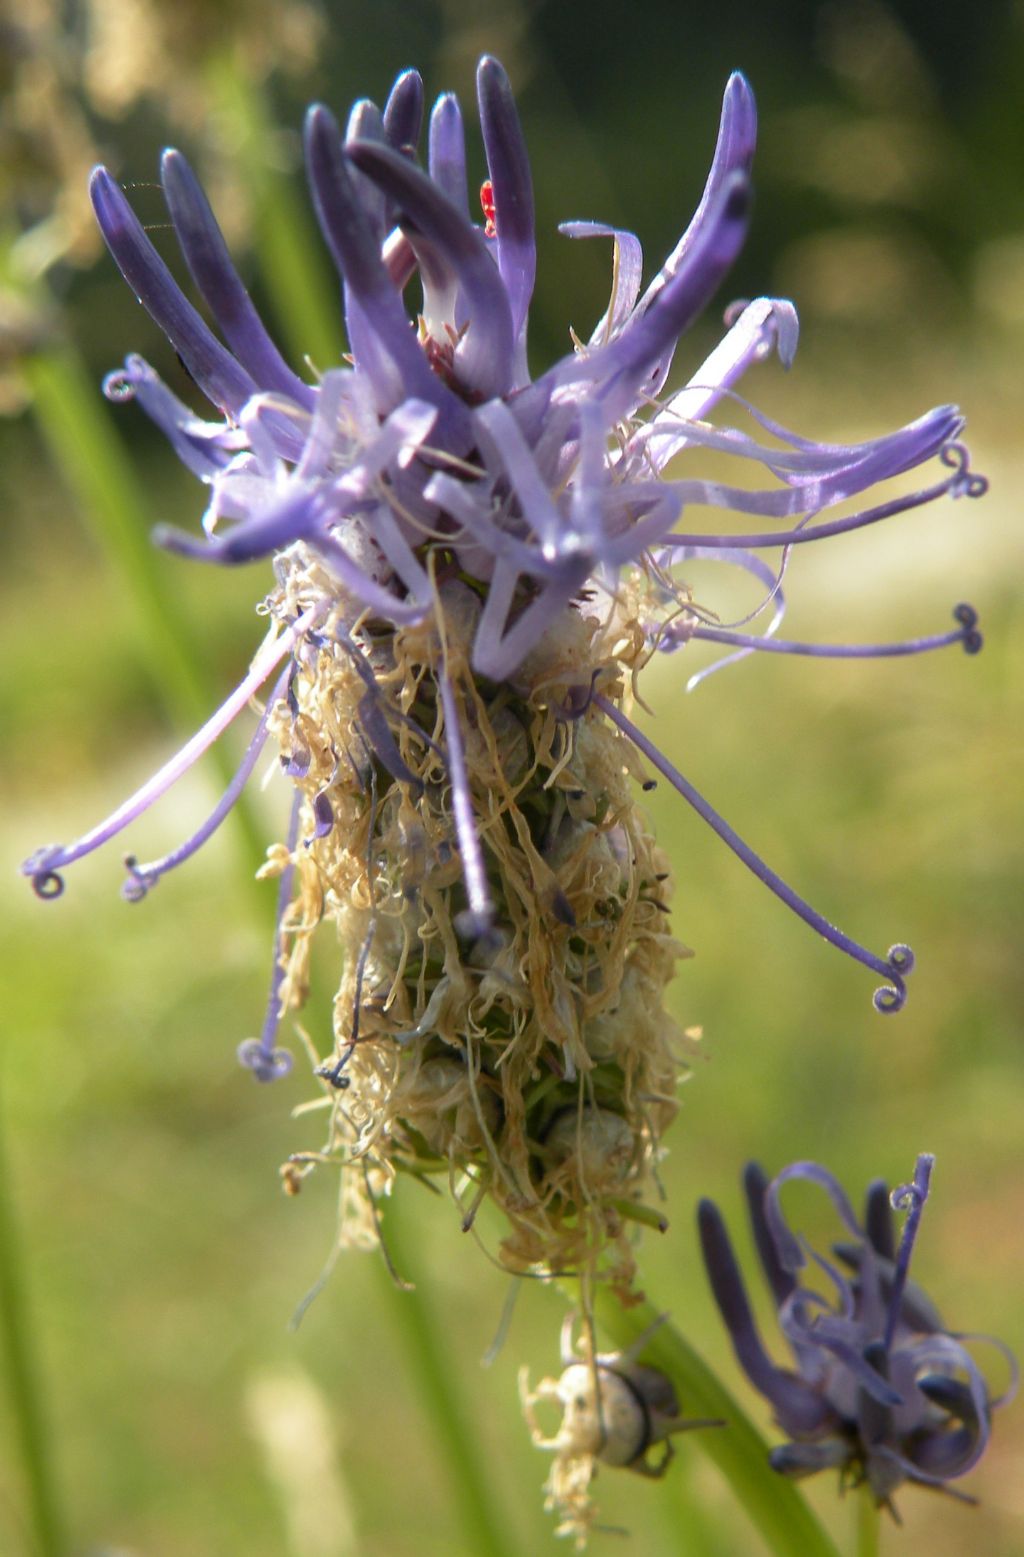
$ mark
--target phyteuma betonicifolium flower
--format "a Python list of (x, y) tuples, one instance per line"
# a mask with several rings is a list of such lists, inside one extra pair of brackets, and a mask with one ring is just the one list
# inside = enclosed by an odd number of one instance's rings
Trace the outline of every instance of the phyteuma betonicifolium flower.
[[(275, 583), (260, 607), (270, 628), (246, 678), (188, 744), (110, 817), (72, 845), (43, 847), (23, 867), (41, 897), (59, 896), (66, 867), (129, 826), (268, 685), (264, 708), (235, 782), (193, 837), (160, 860), (128, 859), (124, 896), (135, 902), (199, 847), (225, 817), (270, 740), (294, 794), (288, 839), (270, 849), (264, 873), (280, 878), (272, 980), (263, 1035), (241, 1045), (240, 1059), (263, 1081), (291, 1065), (276, 1037), (280, 1017), (303, 1003), (313, 927), (332, 920), (346, 952), (330, 1053), (317, 1064), (332, 1119), (325, 1148), (286, 1165), (285, 1186), (295, 1191), (316, 1162), (337, 1161), (346, 1171), (349, 1242), (374, 1241), (374, 1202), (400, 1170), (448, 1175), (467, 1226), (488, 1194), (511, 1224), (500, 1257), (511, 1271), (586, 1271), (628, 1291), (633, 1272), (630, 1227), (659, 1217), (645, 1201), (688, 1047), (662, 1004), (681, 947), (669, 933), (669, 870), (635, 797), (656, 772), (676, 788), (759, 877), (821, 936), (880, 976), (876, 1008), (898, 1011), (913, 958), (902, 944), (879, 956), (836, 929), (771, 871), (630, 719), (638, 678), (652, 657), (709, 638), (739, 658), (755, 650), (834, 656), (890, 655), (981, 642), (972, 608), (957, 606), (953, 630), (907, 643), (824, 647), (780, 640), (782, 571), (792, 548), (872, 524), (945, 495), (979, 495), (985, 483), (969, 472), (958, 410), (942, 405), (896, 431), (854, 446), (812, 442), (753, 412), (755, 435), (709, 421), (748, 368), (775, 352), (788, 366), (798, 341), (794, 305), (767, 296), (728, 309), (723, 339), (680, 390), (665, 390), (677, 341), (717, 291), (746, 235), (756, 114), (746, 79), (729, 78), (708, 183), (688, 229), (644, 290), (638, 239), (592, 221), (565, 224), (569, 237), (611, 239), (614, 281), (607, 309), (588, 339), (532, 380), (525, 345), (535, 263), (532, 177), (508, 78), (497, 60), (483, 58), (476, 79), (488, 175), (476, 221), (467, 197), (464, 131), (457, 98), (443, 94), (430, 115), (425, 168), (418, 159), (424, 87), (413, 70), (399, 76), (383, 109), (357, 102), (344, 132), (323, 105), (306, 117), (305, 154), (313, 205), (342, 279), (350, 358), (305, 382), (281, 357), (240, 282), (204, 193), (180, 152), (164, 153), (161, 184), (185, 264), (224, 340), (217, 338), (171, 276), (112, 175), (93, 173), (92, 203), (113, 258), (218, 414), (204, 421), (137, 355), (105, 382), (111, 400), (137, 400), (209, 491), (200, 535), (162, 528), (159, 543), (189, 559), (230, 566), (270, 559)], [(685, 584), (686, 563), (711, 558), (746, 570), (763, 586), (764, 636), (716, 625)], [(676, 454), (699, 462), (702, 451), (724, 452), (765, 473), (763, 488), (664, 474)], [(826, 512), (936, 458), (941, 468), (931, 484), (830, 519)], [(751, 533), (703, 533), (690, 516), (700, 507), (751, 515)], [(424, 296), (412, 322), (402, 292), (418, 271)]]
[[(755, 1245), (796, 1367), (779, 1368), (764, 1349), (722, 1216), (711, 1200), (701, 1201), (698, 1218), (703, 1255), (711, 1286), (738, 1360), (751, 1383), (770, 1402), (777, 1425), (792, 1440), (771, 1451), (770, 1464), (781, 1474), (799, 1479), (826, 1469), (838, 1469), (841, 1485), (866, 1485), (875, 1501), (897, 1515), (892, 1495), (905, 1482), (974, 1501), (949, 1484), (975, 1467), (989, 1443), (992, 1408), (1006, 1402), (1016, 1390), (1016, 1364), (1000, 1341), (948, 1331), (928, 1296), (909, 1277), (911, 1257), (930, 1186), (934, 1157), (920, 1154), (913, 1181), (890, 1192), (882, 1181), (872, 1182), (867, 1192), (862, 1226), (837, 1179), (817, 1164), (798, 1161), (769, 1181), (755, 1163), (746, 1167), (744, 1184)], [(839, 1217), (843, 1235), (826, 1257), (795, 1235), (781, 1207), (780, 1190), (792, 1180), (805, 1180), (824, 1190)], [(966, 1342), (989, 1341), (1009, 1364), (1010, 1382), (1002, 1396), (993, 1396)], [(898, 1246), (892, 1211), (907, 1213)]]

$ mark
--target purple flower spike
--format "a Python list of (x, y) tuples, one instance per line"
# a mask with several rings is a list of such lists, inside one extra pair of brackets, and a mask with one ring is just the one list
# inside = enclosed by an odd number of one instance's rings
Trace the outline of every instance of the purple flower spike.
[(752, 89), (742, 73), (734, 72), (728, 80), (723, 98), (718, 136), (711, 167), (700, 202), (688, 227), (646, 292), (640, 306), (644, 311), (663, 286), (678, 273), (701, 234), (708, 212), (719, 199), (724, 188), (737, 173), (749, 174), (753, 162), (757, 133), (757, 110)]
[[(755, 152), (757, 132), (757, 114), (753, 91), (743, 74), (735, 71), (729, 78), (723, 98), (718, 138), (711, 167), (701, 200), (688, 227), (641, 300), (638, 312), (646, 312), (658, 294), (687, 264), (691, 252), (702, 239), (709, 213), (721, 200), (723, 192), (728, 186), (743, 188), (743, 175), (749, 175)], [(653, 394), (661, 390), (671, 365), (674, 349), (674, 341), (667, 346), (650, 386)]]
[(737, 1262), (718, 1208), (711, 1201), (703, 1200), (698, 1207), (698, 1221), (702, 1252), (714, 1296), (730, 1334), (738, 1360), (752, 1383), (771, 1403), (778, 1418), (790, 1432), (818, 1433), (835, 1424), (836, 1420), (827, 1403), (795, 1374), (776, 1367), (771, 1361), (761, 1342)]
[[(924, 1153), (918, 1158), (913, 1182), (889, 1195), (878, 1181), (869, 1188), (864, 1230), (840, 1185), (828, 1171), (809, 1161), (792, 1164), (769, 1183), (755, 1164), (744, 1171), (753, 1232), (776, 1304), (780, 1326), (794, 1354), (795, 1374), (774, 1367), (761, 1347), (737, 1264), (721, 1215), (712, 1202), (702, 1200), (698, 1216), (704, 1259), (712, 1289), (739, 1362), (751, 1383), (771, 1402), (779, 1426), (795, 1440), (771, 1451), (770, 1462), (779, 1473), (799, 1478), (827, 1468), (838, 1468), (842, 1484), (866, 1482), (877, 1501), (896, 1515), (892, 1494), (906, 1481), (965, 1498), (947, 1484), (976, 1465), (990, 1438), (992, 1409), (1013, 1394), (993, 1398), (962, 1337), (946, 1331), (930, 1303), (906, 1278), (928, 1191), (934, 1158)], [(825, 1191), (843, 1226), (842, 1258), (854, 1273), (849, 1280), (796, 1236), (780, 1206), (780, 1190), (790, 1180), (806, 1180)], [(801, 1273), (810, 1262), (824, 1272), (835, 1291), (834, 1307), (814, 1288), (801, 1284)], [(892, 1210), (908, 1212), (894, 1264)], [(802, 1423), (792, 1401), (806, 1411)]]
[(554, 381), (562, 382), (579, 377), (589, 378), (608, 410), (609, 421), (617, 421), (631, 405), (652, 393), (651, 374), (665, 353), (704, 310), (740, 252), (747, 228), (750, 208), (750, 183), (745, 173), (736, 171), (724, 182), (702, 220), (701, 227), (683, 261), (658, 290), (647, 308), (640, 307), (612, 342), (553, 370)]
[[(479, 116), (488, 173), (478, 212), (467, 196), (465, 127), (456, 97), (442, 93), (430, 114), (425, 171), (417, 160), (425, 97), (415, 70), (398, 76), (382, 110), (363, 98), (340, 124), (324, 106), (311, 107), (303, 131), (308, 183), (321, 231), (341, 277), (349, 351), (306, 383), (281, 356), (235, 269), (205, 194), (179, 151), (164, 154), (162, 185), (183, 261), (223, 341), (192, 306), (107, 170), (95, 170), (90, 188), (99, 224), (117, 265), (217, 412), (208, 419), (180, 400), (150, 365), (133, 355), (104, 384), (112, 401), (137, 401), (207, 491), (206, 511), (193, 531), (162, 527), (154, 538), (179, 556), (224, 566), (271, 561), (270, 641), (225, 707), (136, 794), (73, 844), (39, 849), (22, 868), (41, 898), (60, 895), (65, 868), (118, 834), (167, 789), (283, 662), (288, 668), (230, 790), (205, 824), (169, 856), (141, 865), (130, 855), (125, 894), (134, 899), (209, 837), (253, 769), (265, 735), (280, 742), (284, 778), (302, 794), (297, 868), (285, 878), (301, 896), (304, 927), (326, 914), (362, 949), (360, 983), (344, 999), (361, 1043), (393, 1020), (401, 1032), (460, 1031), (453, 990), (481, 984), (484, 955), (498, 958), (480, 1001), (504, 1000), (525, 970), (559, 969), (554, 994), (544, 984), (500, 1017), (513, 1029), (532, 1002), (559, 1043), (537, 1066), (563, 1078), (585, 1074), (586, 1025), (604, 1022), (589, 961), (608, 972), (598, 927), (614, 918), (601, 903), (576, 905), (548, 859), (574, 858), (575, 794), (589, 791), (566, 770), (600, 743), (602, 774), (650, 763), (780, 899), (823, 939), (881, 977), (874, 1004), (883, 1013), (902, 1008), (913, 956), (901, 942), (879, 956), (844, 934), (770, 869), (629, 718), (629, 698), (648, 659), (705, 639), (728, 651), (687, 685), (758, 651), (798, 659), (896, 659), (956, 644), (975, 655), (982, 642), (974, 607), (957, 605), (952, 630), (894, 642), (817, 644), (777, 635), (786, 605), (781, 588), (791, 550), (986, 489), (969, 465), (958, 408), (943, 405), (859, 444), (815, 441), (778, 424), (740, 396), (740, 381), (776, 356), (790, 368), (800, 332), (793, 303), (769, 296), (729, 305), (720, 343), (661, 395), (680, 337), (717, 293), (743, 242), (749, 217), (757, 109), (745, 78), (730, 76), (704, 192), (680, 239), (646, 284), (640, 240), (597, 219), (563, 223), (569, 235), (612, 238), (612, 278), (607, 308), (566, 354), (531, 381), (525, 348), (536, 261), (532, 181), (523, 132), (505, 69), (487, 56), (476, 73)], [(696, 602), (685, 571), (709, 559), (744, 570), (763, 592), (759, 609), (730, 624)], [(873, 1213), (874, 1274), (860, 1278), (875, 1307), (927, 1317)], [(446, 968), (440, 985), (424, 970), (415, 990), (389, 965), (397, 903), (409, 948), (421, 930)], [(865, 1397), (864, 1413), (888, 1409), (901, 1380), (849, 1355), (841, 1328), (827, 1342)], [(472, 1096), (474, 1133), (497, 1139), (497, 1075)], [(765, 1218), (757, 1220), (762, 1262), (779, 1302), (798, 1274), (772, 1255)], [(576, 922), (581, 933), (552, 949), (523, 951), (534, 893), (545, 937)], [(244, 1049), (258, 1075), (276, 1073), (273, 1035)], [(751, 517), (748, 534), (708, 528), (720, 509)], [(735, 481), (703, 473), (706, 457), (740, 463)], [(455, 968), (467, 938), (482, 961), (465, 980)], [(418, 269), (424, 304), (410, 316), (403, 294)], [(567, 1168), (553, 1194), (567, 1207), (575, 1194)], [(984, 1416), (960, 1399), (964, 1435)], [(511, 1171), (521, 1198), (533, 1168), (520, 1162)], [(615, 954), (644, 940), (616, 931)], [(534, 816), (517, 828), (510, 820), (521, 802)], [(580, 868), (580, 880), (603, 881), (605, 868)], [(628, 805), (602, 796), (603, 816)], [(445, 938), (443, 904), (459, 934)]]
[[(368, 223), (373, 232), (375, 249), (381, 249), (385, 243), (388, 227), (394, 224), (394, 212), (382, 191), (376, 189), (356, 171), (352, 170), (350, 175), (362, 216)], [(352, 106), (345, 129), (345, 143), (359, 139), (384, 144), (386, 140), (383, 117), (377, 105), (368, 99), (362, 99)]]

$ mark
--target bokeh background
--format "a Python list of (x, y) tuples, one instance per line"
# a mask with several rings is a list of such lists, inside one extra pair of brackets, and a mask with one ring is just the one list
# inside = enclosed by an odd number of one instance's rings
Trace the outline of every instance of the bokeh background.
[[(892, 1021), (873, 1014), (870, 979), (791, 918), (663, 785), (650, 804), (677, 873), (676, 930), (697, 956), (681, 966), (672, 1003), (705, 1037), (664, 1167), (672, 1230), (643, 1248), (644, 1284), (737, 1390), (741, 1387), (696, 1261), (693, 1204), (710, 1193), (738, 1223), (741, 1163), (819, 1158), (857, 1194), (872, 1176), (908, 1179), (918, 1149), (939, 1157), (914, 1269), (955, 1328), (998, 1333), (1022, 1350), (1021, 1135), (1021, 524), (1024, 303), (1024, 6), (1006, 3), (697, 4), (598, 0), (199, 4), (197, 0), (24, 0), (2, 7), (0, 311), (0, 554), (2, 1105), (6, 1142), (3, 1301), (22, 1315), (46, 1410), (37, 1445), (52, 1467), (69, 1553), (137, 1557), (478, 1557), (409, 1338), (412, 1312), (437, 1335), (515, 1553), (558, 1551), (539, 1491), (547, 1467), (519, 1420), (514, 1375), (555, 1370), (562, 1300), (528, 1283), (494, 1366), (480, 1368), (506, 1299), (506, 1281), (460, 1232), (449, 1204), (407, 1184), (387, 1217), (394, 1255), (417, 1294), (395, 1292), (378, 1257), (345, 1256), (296, 1333), (286, 1326), (333, 1244), (335, 1187), (326, 1174), (291, 1202), (279, 1193), (277, 1164), (319, 1131), (288, 1112), (312, 1092), (301, 1062), (281, 1086), (260, 1090), (233, 1063), (236, 1042), (258, 1028), (265, 996), (273, 888), (252, 886), (252, 842), (235, 826), (140, 908), (120, 901), (117, 848), (74, 868), (60, 903), (40, 905), (14, 871), (34, 846), (83, 831), (176, 748), (189, 714), (236, 681), (261, 631), (251, 609), (265, 582), (155, 558), (168, 613), (187, 623), (193, 666), (131, 583), (151, 523), (194, 521), (202, 498), (136, 410), (104, 407), (98, 381), (129, 350), (141, 350), (186, 398), (184, 374), (95, 241), (82, 203), (87, 166), (108, 159), (170, 256), (154, 176), (160, 145), (179, 143), (202, 169), (247, 278), (296, 359), (333, 360), (340, 340), (332, 277), (301, 297), (288, 285), (291, 245), (316, 253), (298, 155), (303, 103), (383, 96), (397, 70), (416, 63), (431, 93), (455, 87), (470, 112), (475, 57), (494, 51), (512, 72), (533, 154), (541, 251), (531, 353), (538, 368), (601, 314), (609, 278), (607, 247), (559, 238), (557, 220), (587, 216), (637, 230), (653, 265), (672, 245), (700, 194), (727, 71), (747, 71), (762, 111), (755, 224), (726, 297), (776, 292), (797, 300), (804, 334), (794, 371), (764, 366), (746, 382), (761, 408), (811, 437), (866, 438), (950, 399), (967, 408), (973, 464), (992, 478), (984, 503), (944, 503), (793, 559), (789, 636), (874, 640), (942, 629), (959, 598), (981, 609), (985, 653), (868, 664), (751, 660), (684, 694), (696, 660), (668, 659), (647, 676), (653, 731), (677, 763), (767, 859), (846, 930), (878, 949), (905, 938), (919, 954), (907, 1009)], [(604, 1472), (595, 1487), (606, 1521), (631, 1535), (595, 1537), (594, 1549), (719, 1557), (762, 1550), (712, 1469), (688, 1441), (662, 1484)], [(907, 1490), (883, 1551), (1007, 1556), (1024, 1550), (1021, 1411), (1011, 1407), (971, 1484), (980, 1509)], [(130, 840), (148, 858), (182, 837), (218, 792), (210, 767), (192, 776)], [(0, 1464), (0, 1551), (32, 1552), (31, 1524), (12, 1410)], [(854, 1513), (825, 1479), (809, 1494), (850, 1551)], [(326, 938), (308, 1027), (320, 1030), (339, 953)], [(676, 372), (689, 373), (716, 336), (717, 310), (679, 351)], [(280, 835), (282, 794), (254, 796), (255, 834)], [(709, 571), (698, 587), (726, 613), (741, 600)], [(808, 1197), (804, 1225), (829, 1234), (827, 1213)]]

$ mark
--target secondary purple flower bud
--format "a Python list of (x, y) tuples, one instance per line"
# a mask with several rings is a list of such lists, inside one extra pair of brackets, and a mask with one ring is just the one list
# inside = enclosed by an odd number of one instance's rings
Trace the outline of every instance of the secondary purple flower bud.
[[(933, 1158), (924, 1153), (918, 1158), (913, 1182), (889, 1193), (880, 1181), (868, 1189), (863, 1227), (838, 1182), (824, 1169), (807, 1161), (791, 1165), (769, 1183), (757, 1165), (748, 1165), (744, 1181), (754, 1240), (795, 1365), (791, 1370), (776, 1366), (764, 1350), (722, 1216), (712, 1201), (701, 1201), (698, 1217), (704, 1259), (712, 1289), (738, 1359), (749, 1380), (771, 1404), (779, 1426), (792, 1440), (771, 1452), (771, 1463), (781, 1474), (798, 1477), (837, 1467), (844, 1482), (867, 1482), (877, 1502), (893, 1509), (892, 1494), (906, 1481), (965, 1496), (947, 1484), (975, 1466), (989, 1442), (992, 1409), (1008, 1400), (1016, 1387), (1016, 1364), (1003, 1346), (994, 1343), (1011, 1365), (1011, 1383), (1005, 1394), (994, 1398), (962, 1336), (947, 1330), (927, 1296), (908, 1279), (911, 1258), (930, 1184)], [(780, 1193), (785, 1183), (799, 1178), (824, 1189), (840, 1219), (843, 1236), (831, 1251), (849, 1273), (796, 1237), (781, 1208)], [(831, 1302), (801, 1277), (808, 1264), (815, 1266), (835, 1295)], [(891, 1212), (907, 1212), (897, 1249)]]

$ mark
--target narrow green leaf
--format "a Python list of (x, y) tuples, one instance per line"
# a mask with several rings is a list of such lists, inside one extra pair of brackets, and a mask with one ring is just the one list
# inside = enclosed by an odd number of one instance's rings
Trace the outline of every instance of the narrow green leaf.
[(0, 1347), (4, 1361), (16, 1456), (20, 1461), (27, 1494), (27, 1521), (34, 1549), (41, 1557), (62, 1557), (68, 1549), (56, 1484), (53, 1459), (53, 1439), (48, 1429), (31, 1319), (31, 1306), (27, 1298), (23, 1248), (13, 1204), (12, 1180), (5, 1157), (2, 1109), (0, 1105)]
[(467, 1551), (475, 1557), (517, 1557), (513, 1534), (495, 1498), (495, 1467), (488, 1467), (482, 1459), (479, 1436), (474, 1431), (456, 1377), (456, 1364), (447, 1354), (443, 1339), (445, 1329), (433, 1311), (426, 1283), (416, 1280), (416, 1267), (403, 1223), (408, 1214), (397, 1198), (388, 1204), (383, 1238), (391, 1265), (401, 1278), (414, 1280), (413, 1290), (401, 1290), (391, 1277), (381, 1273), (390, 1291), (395, 1329), (401, 1335), (425, 1411), (429, 1413), (434, 1432), (432, 1443), (445, 1463), (455, 1506), (464, 1531)]

